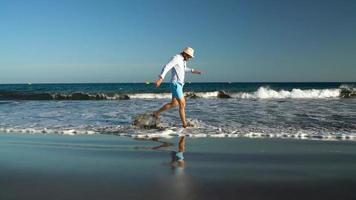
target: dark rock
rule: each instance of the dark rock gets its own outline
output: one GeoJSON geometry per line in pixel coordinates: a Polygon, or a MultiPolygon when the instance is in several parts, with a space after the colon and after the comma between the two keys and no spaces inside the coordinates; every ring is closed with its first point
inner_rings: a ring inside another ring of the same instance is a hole
{"type": "Polygon", "coordinates": [[[88,94],[78,93],[73,93],[71,96],[71,100],[90,100],[90,96],[88,94]]]}
{"type": "Polygon", "coordinates": [[[65,95],[59,94],[55,94],[54,97],[55,100],[67,100],[67,96],[65,95]]]}
{"type": "Polygon", "coordinates": [[[193,99],[200,98],[194,93],[192,92],[188,92],[185,94],[185,98],[193,99]]]}
{"type": "Polygon", "coordinates": [[[347,98],[355,98],[356,96],[356,91],[352,89],[348,88],[342,88],[340,93],[340,97],[347,98]]]}
{"type": "Polygon", "coordinates": [[[50,94],[46,93],[27,93],[9,92],[1,92],[0,96],[0,100],[52,100],[52,96],[50,94]]]}
{"type": "Polygon", "coordinates": [[[231,98],[231,96],[227,94],[227,93],[223,91],[219,91],[217,97],[220,98],[231,98]]]}
{"type": "Polygon", "coordinates": [[[52,100],[53,98],[50,94],[46,93],[43,93],[39,94],[34,94],[26,95],[27,98],[24,99],[28,100],[52,100]]]}
{"type": "Polygon", "coordinates": [[[130,98],[128,95],[124,94],[122,95],[121,95],[117,98],[120,100],[129,100],[130,98]]]}
{"type": "Polygon", "coordinates": [[[107,98],[105,96],[101,94],[98,94],[95,96],[95,100],[104,100],[107,98]]]}
{"type": "Polygon", "coordinates": [[[159,118],[154,117],[152,114],[142,114],[137,116],[136,116],[134,120],[133,125],[134,125],[140,128],[150,129],[155,128],[159,128],[160,121],[159,118]]]}

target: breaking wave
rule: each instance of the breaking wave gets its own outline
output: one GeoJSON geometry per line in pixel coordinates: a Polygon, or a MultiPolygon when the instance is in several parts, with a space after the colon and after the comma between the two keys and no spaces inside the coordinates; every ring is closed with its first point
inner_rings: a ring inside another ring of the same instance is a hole
{"type": "MultiPolygon", "coordinates": [[[[301,89],[295,88],[291,90],[277,90],[266,87],[259,87],[256,91],[250,92],[227,92],[223,91],[201,92],[185,92],[186,98],[198,98],[211,99],[218,98],[223,99],[227,98],[246,99],[314,99],[337,98],[356,98],[356,88],[351,85],[342,85],[338,88],[330,89],[301,89]]],[[[171,98],[171,93],[135,93],[131,94],[111,93],[95,93],[93,94],[89,93],[77,92],[69,94],[63,94],[57,93],[53,94],[49,93],[28,93],[14,92],[0,91],[0,100],[118,100],[141,99],[167,99],[171,98]]]]}
{"type": "Polygon", "coordinates": [[[265,99],[283,99],[287,98],[304,99],[314,99],[331,98],[335,98],[340,97],[340,94],[341,90],[339,89],[311,89],[307,90],[297,89],[293,89],[290,91],[282,90],[278,91],[271,89],[263,87],[260,87],[256,92],[250,93],[241,93],[233,94],[232,96],[236,98],[244,98],[265,99]]]}

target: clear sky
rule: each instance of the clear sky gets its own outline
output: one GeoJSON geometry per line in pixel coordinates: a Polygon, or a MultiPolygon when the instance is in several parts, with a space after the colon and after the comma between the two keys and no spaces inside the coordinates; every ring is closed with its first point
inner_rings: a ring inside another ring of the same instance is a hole
{"type": "Polygon", "coordinates": [[[189,63],[190,67],[200,69],[206,74],[202,76],[189,76],[188,81],[221,81],[235,82],[274,81],[356,81],[356,0],[217,0],[213,1],[205,0],[176,1],[172,0],[9,0],[0,0],[0,83],[54,83],[63,82],[67,83],[86,82],[137,82],[154,81],[164,64],[174,55],[178,53],[186,46],[191,46],[196,49],[196,57],[189,63]]]}

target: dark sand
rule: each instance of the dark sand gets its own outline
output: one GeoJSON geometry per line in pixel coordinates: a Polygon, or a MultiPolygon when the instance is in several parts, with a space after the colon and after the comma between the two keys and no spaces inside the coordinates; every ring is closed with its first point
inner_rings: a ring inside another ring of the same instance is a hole
{"type": "Polygon", "coordinates": [[[347,200],[356,199],[356,142],[338,141],[319,141],[276,139],[215,138],[197,139],[187,138],[185,158],[186,162],[186,168],[172,167],[170,163],[171,159],[170,152],[177,149],[178,138],[164,140],[175,145],[156,149],[151,148],[162,144],[154,141],[140,141],[129,138],[105,135],[79,136],[31,135],[6,134],[0,134],[0,200],[23,199],[67,199],[101,199],[223,199],[289,199],[338,199],[347,200]]]}

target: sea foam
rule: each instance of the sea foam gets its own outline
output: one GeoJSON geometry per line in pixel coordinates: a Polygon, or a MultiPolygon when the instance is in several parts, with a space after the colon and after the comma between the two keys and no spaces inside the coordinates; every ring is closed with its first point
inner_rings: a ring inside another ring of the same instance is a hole
{"type": "MultiPolygon", "coordinates": [[[[191,98],[216,99],[222,94],[232,98],[243,99],[283,99],[287,98],[300,99],[315,99],[332,98],[336,98],[340,97],[341,89],[337,88],[338,89],[306,89],[304,90],[296,88],[290,91],[284,90],[274,90],[267,87],[260,87],[257,91],[253,92],[235,92],[231,93],[222,91],[204,92],[186,92],[186,97],[191,98]]],[[[137,94],[127,95],[132,99],[167,99],[171,98],[171,93],[143,93],[141,94],[137,94]]]]}
{"type": "Polygon", "coordinates": [[[238,93],[232,94],[230,95],[234,98],[243,98],[264,99],[282,99],[286,98],[305,99],[305,98],[309,99],[313,98],[317,99],[326,98],[335,98],[340,97],[340,89],[309,89],[305,90],[299,89],[292,89],[291,91],[281,90],[277,91],[266,87],[260,87],[256,92],[248,93],[238,93]]]}
{"type": "MultiPolygon", "coordinates": [[[[355,87],[348,85],[343,85],[338,88],[326,89],[306,89],[294,88],[290,90],[278,90],[270,88],[267,86],[261,86],[255,91],[248,92],[222,91],[211,91],[203,92],[185,91],[185,97],[191,99],[195,98],[210,99],[223,98],[252,99],[283,99],[287,98],[300,99],[311,99],[334,98],[352,98],[356,97],[356,91],[355,87]]],[[[2,104],[6,104],[8,100],[84,100],[118,100],[141,99],[171,99],[171,93],[167,92],[161,93],[93,93],[76,92],[69,94],[63,94],[59,93],[53,94],[47,93],[31,94],[33,93],[0,92],[0,99],[2,104]]]]}

